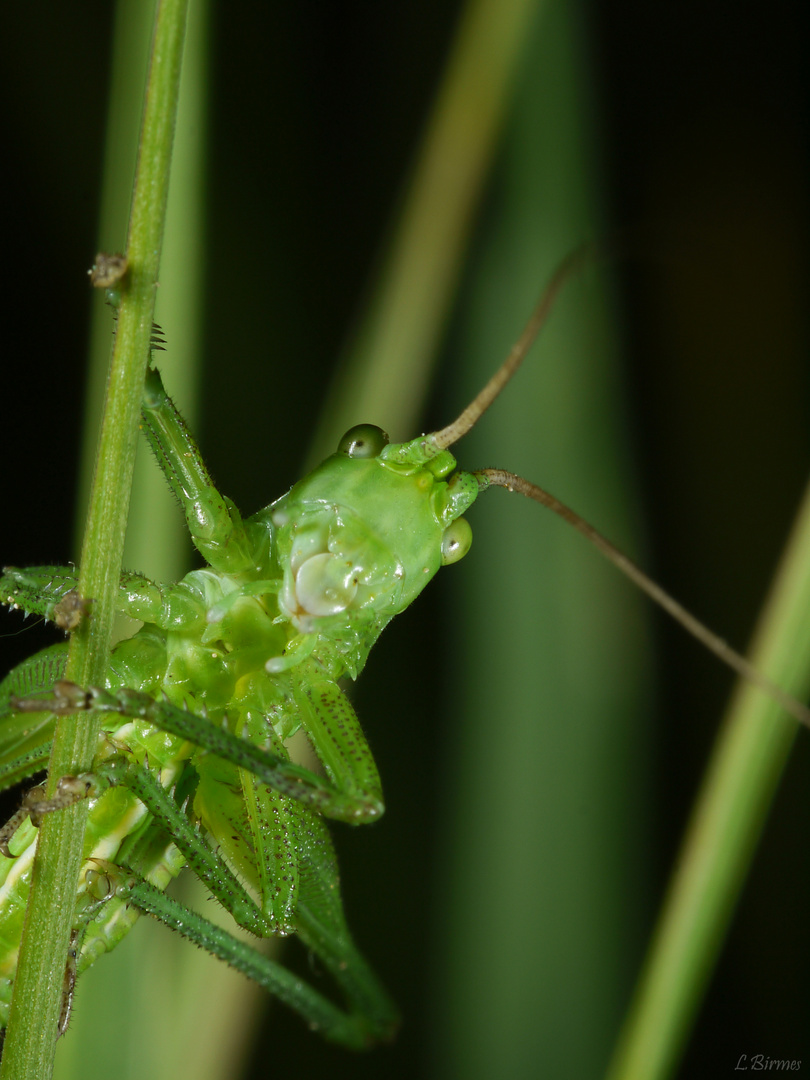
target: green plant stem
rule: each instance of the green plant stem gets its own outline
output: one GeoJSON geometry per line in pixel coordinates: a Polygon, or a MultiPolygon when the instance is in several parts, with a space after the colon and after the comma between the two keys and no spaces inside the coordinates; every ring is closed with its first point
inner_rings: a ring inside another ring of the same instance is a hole
{"type": "MultiPolygon", "coordinates": [[[[103,684],[110,645],[115,598],[121,563],[137,433],[137,420],[150,343],[160,251],[163,233],[188,0],[162,0],[157,11],[127,246],[129,270],[121,300],[79,578],[79,594],[92,600],[92,612],[72,638],[67,677],[83,685],[103,684]]],[[[41,829],[2,1066],[3,1080],[36,1080],[51,1077],[67,952],[82,856],[87,803],[80,803],[67,812],[48,816],[41,829]]],[[[91,764],[101,720],[84,715],[64,718],[57,725],[49,771],[51,790],[61,776],[87,769],[91,764]]]]}
{"type": "MultiPolygon", "coordinates": [[[[638,987],[608,1075],[609,1080],[662,1080],[674,1071],[715,963],[797,729],[796,722],[784,716],[777,705],[751,686],[743,685],[737,691],[704,780],[638,987]]],[[[810,495],[808,491],[776,578],[752,652],[754,666],[801,700],[810,688],[807,658],[810,648],[810,495]]]]}

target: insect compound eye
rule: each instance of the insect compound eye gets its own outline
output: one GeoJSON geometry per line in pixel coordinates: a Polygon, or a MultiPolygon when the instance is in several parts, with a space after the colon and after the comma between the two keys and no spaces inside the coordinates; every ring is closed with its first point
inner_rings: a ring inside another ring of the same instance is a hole
{"type": "Polygon", "coordinates": [[[343,453],[353,458],[372,458],[379,455],[389,441],[389,436],[379,427],[369,424],[362,424],[352,427],[342,438],[338,446],[338,452],[343,453]]]}
{"type": "Polygon", "coordinates": [[[445,531],[442,538],[442,565],[450,565],[458,561],[466,555],[470,548],[472,541],[472,530],[466,519],[462,517],[453,522],[445,531]]]}

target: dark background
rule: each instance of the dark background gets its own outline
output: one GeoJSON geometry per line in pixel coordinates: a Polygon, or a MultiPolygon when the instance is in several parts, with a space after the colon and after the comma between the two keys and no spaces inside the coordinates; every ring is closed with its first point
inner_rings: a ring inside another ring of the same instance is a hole
{"type": "MultiPolygon", "coordinates": [[[[803,487],[810,453],[807,383],[807,46],[802,5],[792,0],[762,8],[730,2],[659,3],[593,3],[585,7],[611,229],[615,229],[631,432],[655,574],[734,643],[744,644],[803,487]]],[[[206,398],[200,440],[227,492],[248,511],[267,501],[267,477],[249,468],[268,437],[259,394],[247,373],[236,384],[216,357],[251,350],[257,372],[268,348],[290,359],[271,438],[294,449],[271,483],[275,495],[295,479],[315,395],[361,301],[436,82],[455,17],[455,4],[254,4],[213,11],[209,165],[210,214],[205,350],[206,398]],[[262,322],[262,296],[281,296],[272,324],[262,322]],[[238,417],[238,441],[222,425],[221,417],[238,417]],[[312,374],[302,383],[295,373],[300,356],[312,374]],[[270,123],[275,131],[271,156],[263,135],[270,123]]],[[[72,515],[90,301],[84,273],[94,254],[111,32],[109,4],[45,4],[7,9],[3,87],[6,162],[2,561],[13,564],[63,562],[72,552],[72,515]]],[[[800,738],[768,833],[680,1075],[724,1076],[731,1051],[810,1059],[805,1030],[808,1003],[807,738],[800,738]]],[[[295,1026],[256,1049],[257,1076],[271,1063],[274,1075],[420,1075],[426,1073],[428,1036],[418,912],[429,906],[437,765],[430,755],[384,773],[390,801],[403,803],[419,777],[411,818],[377,839],[356,866],[349,843],[341,855],[349,915],[363,908],[363,946],[379,963],[406,1011],[407,1027],[397,1047],[358,1061],[321,1047],[295,1026]],[[424,867],[405,899],[387,895],[384,883],[402,859],[424,867]],[[380,903],[364,908],[362,896],[379,883],[380,903]]],[[[652,830],[656,835],[651,911],[682,827],[728,686],[724,674],[676,631],[655,622],[660,674],[652,830]]],[[[364,676],[357,701],[361,715],[373,715],[388,675],[383,656],[364,676]]],[[[10,666],[50,638],[37,627],[18,636],[9,618],[3,666],[10,666]]],[[[380,645],[406,669],[412,658],[406,636],[380,645]]],[[[394,757],[377,732],[374,752],[394,757]]],[[[428,627],[436,617],[426,605],[420,614],[428,627]]]]}

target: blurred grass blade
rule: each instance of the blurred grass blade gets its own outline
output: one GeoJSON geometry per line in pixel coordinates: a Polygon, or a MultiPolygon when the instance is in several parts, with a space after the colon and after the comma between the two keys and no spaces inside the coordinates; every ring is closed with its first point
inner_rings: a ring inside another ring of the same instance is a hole
{"type": "MultiPolygon", "coordinates": [[[[434,947],[444,968],[433,995],[439,1053],[435,1076],[486,1080],[495,1075],[579,1080],[602,1072],[619,1019],[616,989],[627,980],[623,952],[643,912],[645,791],[648,741],[642,669],[646,658],[643,600],[571,532],[522,498],[487,492],[469,514],[475,539],[468,559],[444,579],[454,595],[454,621],[444,629],[442,667],[455,674],[444,709],[455,720],[444,752],[449,821],[441,852],[441,920],[434,929],[434,947]]],[[[462,405],[480,388],[516,338],[554,268],[581,243],[603,235],[588,58],[579,5],[551,3],[529,44],[532,63],[523,72],[506,148],[461,329],[456,393],[462,405]]],[[[632,475],[625,440],[609,279],[601,266],[591,266],[566,285],[534,350],[512,384],[458,450],[467,468],[495,464],[543,484],[633,552],[632,475]]]]}
{"type": "MultiPolygon", "coordinates": [[[[661,1080],[674,1073],[719,952],[798,727],[795,721],[784,716],[777,705],[749,685],[739,685],[719,737],[683,843],[681,854],[626,1024],[608,1075],[611,1080],[661,1080]]],[[[799,699],[805,699],[810,691],[810,618],[810,495],[809,491],[792,532],[750,653],[756,667],[799,699]]]]}

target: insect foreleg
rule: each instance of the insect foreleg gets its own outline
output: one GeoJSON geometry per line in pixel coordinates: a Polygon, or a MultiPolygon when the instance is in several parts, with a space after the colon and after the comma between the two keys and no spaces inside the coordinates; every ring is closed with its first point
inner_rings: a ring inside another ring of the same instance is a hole
{"type": "Polygon", "coordinates": [[[304,724],[316,753],[336,788],[353,800],[358,808],[367,807],[369,820],[381,813],[383,808],[381,784],[377,767],[356,713],[346,696],[334,681],[318,677],[313,665],[306,671],[306,677],[294,686],[295,701],[304,719],[304,724]],[[374,813],[374,809],[378,804],[380,810],[374,813]]]}
{"type": "Polygon", "coordinates": [[[196,547],[211,566],[221,571],[236,572],[250,568],[255,562],[257,543],[243,523],[238,510],[230,500],[222,496],[213,483],[197,446],[178,411],[164,389],[160,375],[156,369],[150,369],[147,375],[142,406],[142,427],[171,488],[183,508],[191,537],[196,547]]]}

